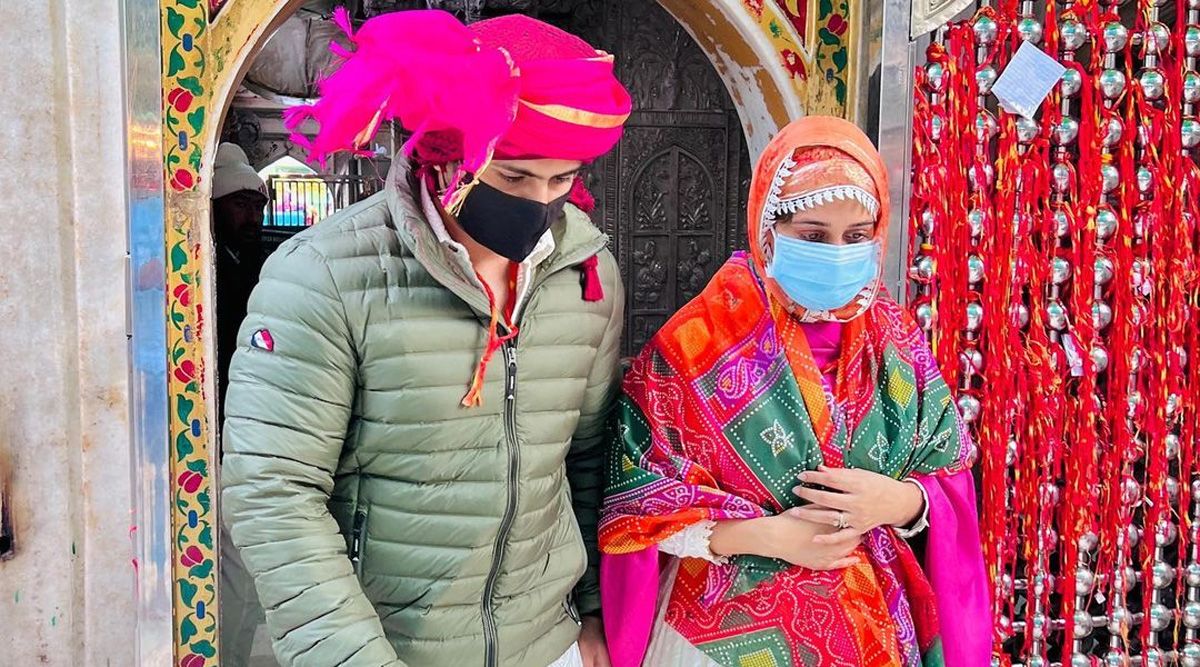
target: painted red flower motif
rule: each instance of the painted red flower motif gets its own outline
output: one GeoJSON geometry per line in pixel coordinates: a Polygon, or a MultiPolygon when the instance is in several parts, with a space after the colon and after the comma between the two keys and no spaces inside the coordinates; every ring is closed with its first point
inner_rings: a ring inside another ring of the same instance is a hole
{"type": "Polygon", "coordinates": [[[188,383],[196,378],[196,367],[194,362],[190,360],[184,360],[175,368],[174,373],[175,377],[179,382],[188,383]]]}
{"type": "Polygon", "coordinates": [[[793,78],[798,77],[803,80],[807,78],[807,72],[805,63],[801,55],[791,49],[786,49],[781,52],[783,63],[785,68],[793,78]]]}
{"type": "Polygon", "coordinates": [[[761,17],[764,10],[764,0],[744,0],[746,5],[753,13],[755,17],[761,17]]]}
{"type": "Polygon", "coordinates": [[[842,15],[835,14],[827,21],[827,28],[833,35],[842,36],[847,32],[849,25],[842,15]]]}
{"type": "Polygon", "coordinates": [[[206,661],[204,657],[197,654],[192,653],[187,655],[180,660],[179,667],[205,667],[206,661]]]}
{"type": "Polygon", "coordinates": [[[178,484],[184,491],[190,494],[194,494],[200,487],[203,481],[203,477],[192,471],[185,471],[178,477],[178,484]]]}
{"type": "Polygon", "coordinates": [[[194,97],[192,93],[185,89],[181,88],[176,88],[168,93],[167,98],[168,102],[177,112],[182,113],[186,112],[191,107],[194,97]]]}
{"type": "Polygon", "coordinates": [[[171,176],[170,181],[173,188],[177,191],[184,191],[189,190],[195,185],[195,180],[192,173],[185,169],[180,168],[175,170],[171,176]]]}
{"type": "Polygon", "coordinates": [[[173,291],[174,296],[179,302],[181,306],[187,307],[191,304],[190,297],[190,286],[186,284],[179,284],[173,291]]]}
{"type": "Polygon", "coordinates": [[[182,564],[186,567],[193,567],[204,562],[205,558],[201,550],[195,546],[189,546],[184,552],[180,559],[182,564]]]}

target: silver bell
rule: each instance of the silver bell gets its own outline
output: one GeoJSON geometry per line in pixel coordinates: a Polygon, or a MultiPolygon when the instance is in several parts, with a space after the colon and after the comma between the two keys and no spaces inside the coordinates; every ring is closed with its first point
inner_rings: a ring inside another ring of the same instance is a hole
{"type": "Polygon", "coordinates": [[[1103,193],[1107,194],[1112,193],[1120,184],[1120,175],[1119,170],[1114,164],[1103,164],[1101,169],[1103,193]]]}
{"type": "Polygon", "coordinates": [[[1158,589],[1168,588],[1174,582],[1175,576],[1174,568],[1168,564],[1160,561],[1155,563],[1152,569],[1153,582],[1153,586],[1158,589]]]}
{"type": "Polygon", "coordinates": [[[1019,329],[1024,329],[1029,326],[1030,318],[1030,314],[1027,306],[1021,303],[1019,303],[1012,307],[1010,314],[1011,319],[1019,329]]]}
{"type": "Polygon", "coordinates": [[[1155,603],[1150,606],[1149,613],[1149,620],[1151,629],[1157,632],[1161,632],[1167,628],[1173,619],[1173,615],[1169,609],[1164,605],[1160,603],[1155,603]]]}
{"type": "Polygon", "coordinates": [[[1182,616],[1183,624],[1190,629],[1200,629],[1200,602],[1189,602],[1184,606],[1182,616]]]}
{"type": "Polygon", "coordinates": [[[1061,331],[1067,328],[1068,321],[1066,309],[1061,302],[1055,300],[1046,305],[1046,310],[1049,326],[1057,331],[1061,331]]]}
{"type": "Polygon", "coordinates": [[[932,280],[935,270],[935,263],[933,258],[927,255],[918,255],[909,273],[911,279],[917,282],[926,283],[932,280]]]}
{"type": "Polygon", "coordinates": [[[981,372],[983,368],[984,360],[982,353],[978,349],[972,348],[965,348],[960,354],[960,361],[965,369],[969,372],[973,373],[977,373],[981,372]]]}
{"type": "Polygon", "coordinates": [[[1152,171],[1146,166],[1139,166],[1136,173],[1136,182],[1139,192],[1144,194],[1148,194],[1152,191],[1154,183],[1154,176],[1152,171]]]}
{"type": "Polygon", "coordinates": [[[1064,193],[1070,190],[1073,179],[1073,173],[1071,169],[1067,164],[1059,163],[1052,168],[1052,179],[1055,191],[1060,193],[1064,193]]]}
{"type": "Polygon", "coordinates": [[[1115,233],[1118,226],[1118,220],[1114,211],[1109,206],[1102,206],[1097,213],[1096,224],[1097,237],[1102,240],[1109,240],[1115,233]]]}
{"type": "Polygon", "coordinates": [[[1103,139],[1103,143],[1105,147],[1111,149],[1117,146],[1120,142],[1123,136],[1123,125],[1120,119],[1115,117],[1110,117],[1105,126],[1105,135],[1103,139]]]}
{"type": "Polygon", "coordinates": [[[1200,57],[1200,26],[1194,25],[1190,25],[1185,29],[1184,42],[1185,53],[1188,57],[1195,58],[1200,57]]]}
{"type": "Polygon", "coordinates": [[[1055,225],[1055,235],[1060,238],[1065,238],[1069,236],[1071,231],[1070,226],[1070,218],[1064,210],[1058,209],[1053,213],[1055,225]]]}
{"type": "Polygon", "coordinates": [[[1094,371],[1098,373],[1102,373],[1108,368],[1109,362],[1109,356],[1104,347],[1098,346],[1093,347],[1090,354],[1094,371]]]}
{"type": "Polygon", "coordinates": [[[984,109],[979,111],[976,120],[976,137],[979,142],[986,142],[991,140],[997,133],[999,128],[995,117],[988,110],[984,109]]]}
{"type": "Polygon", "coordinates": [[[984,228],[986,219],[986,215],[981,209],[972,209],[968,215],[968,223],[970,232],[972,237],[977,239],[983,237],[984,228]]]}
{"type": "Polygon", "coordinates": [[[1057,257],[1052,260],[1051,275],[1053,283],[1057,285],[1061,285],[1067,282],[1071,277],[1071,267],[1070,262],[1066,259],[1061,257],[1057,257]]]}
{"type": "Polygon", "coordinates": [[[1168,433],[1164,439],[1164,444],[1165,456],[1170,460],[1178,460],[1181,450],[1181,445],[1179,436],[1174,433],[1168,433]]]}
{"type": "Polygon", "coordinates": [[[1192,562],[1187,567],[1185,571],[1185,580],[1188,586],[1193,588],[1200,587],[1200,563],[1192,562]]]}
{"type": "Polygon", "coordinates": [[[1112,323],[1113,315],[1111,307],[1106,303],[1102,301],[1096,301],[1093,305],[1093,324],[1096,329],[1105,329],[1112,323]]]}
{"type": "Polygon", "coordinates": [[[935,217],[932,211],[927,209],[921,215],[921,233],[927,238],[931,238],[935,229],[935,217]]]}
{"type": "Polygon", "coordinates": [[[929,303],[921,303],[916,307],[914,316],[919,326],[923,331],[928,332],[932,330],[933,326],[933,306],[929,303]]]}
{"type": "Polygon", "coordinates": [[[1167,26],[1160,22],[1155,22],[1147,31],[1144,37],[1144,41],[1146,53],[1152,55],[1158,55],[1163,53],[1169,48],[1171,36],[1171,32],[1167,26]]]}
{"type": "Polygon", "coordinates": [[[941,138],[944,130],[945,120],[940,116],[934,116],[930,121],[930,136],[933,141],[939,141],[941,138]]]}

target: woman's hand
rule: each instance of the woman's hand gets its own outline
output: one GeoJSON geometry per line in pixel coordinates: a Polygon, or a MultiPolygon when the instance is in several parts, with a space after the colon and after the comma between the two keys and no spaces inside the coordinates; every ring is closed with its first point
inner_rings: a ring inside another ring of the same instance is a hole
{"type": "Polygon", "coordinates": [[[719,521],[713,529],[710,546],[713,553],[720,556],[753,555],[782,559],[793,564],[816,570],[828,570],[846,568],[859,560],[851,554],[860,543],[861,535],[853,530],[838,531],[828,526],[806,520],[796,514],[797,510],[793,509],[781,515],[748,520],[719,521]]]}
{"type": "Polygon", "coordinates": [[[771,517],[773,534],[769,536],[769,556],[800,566],[819,571],[843,569],[859,562],[859,558],[852,554],[861,542],[861,534],[851,529],[832,531],[826,527],[808,520],[799,515],[798,508],[789,510],[780,515],[771,517]]]}
{"type": "MultiPolygon", "coordinates": [[[[798,486],[793,492],[813,504],[794,510],[796,515],[809,521],[842,529],[852,529],[860,535],[883,525],[900,526],[911,524],[923,512],[924,496],[915,484],[897,480],[878,473],[859,469],[835,469],[822,466],[816,471],[805,472],[799,476],[803,483],[820,485],[833,491],[824,491],[798,486]]],[[[818,537],[817,542],[826,540],[818,537]]]]}

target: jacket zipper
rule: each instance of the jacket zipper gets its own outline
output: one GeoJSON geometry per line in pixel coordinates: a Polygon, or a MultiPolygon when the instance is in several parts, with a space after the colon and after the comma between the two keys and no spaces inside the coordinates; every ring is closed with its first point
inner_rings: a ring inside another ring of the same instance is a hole
{"type": "Polygon", "coordinates": [[[365,533],[367,514],[364,510],[359,509],[355,511],[351,533],[351,540],[349,558],[353,565],[354,570],[358,575],[362,575],[362,559],[363,541],[365,533]]]}
{"type": "Polygon", "coordinates": [[[507,486],[507,499],[504,513],[496,539],[491,567],[485,583],[482,612],[485,641],[485,667],[496,667],[498,663],[497,630],[494,615],[494,593],[504,553],[505,544],[515,519],[517,500],[517,487],[520,464],[520,452],[517,440],[515,407],[517,376],[516,339],[503,344],[505,364],[505,393],[504,414],[505,440],[508,457],[507,486]]]}

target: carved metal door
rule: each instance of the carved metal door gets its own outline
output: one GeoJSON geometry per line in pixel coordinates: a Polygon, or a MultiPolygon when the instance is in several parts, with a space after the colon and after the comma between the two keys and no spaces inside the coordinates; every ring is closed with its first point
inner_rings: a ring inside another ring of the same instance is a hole
{"type": "Polygon", "coordinates": [[[593,219],[610,235],[627,290],[625,354],[635,354],[671,314],[697,294],[733,250],[745,246],[745,201],[750,174],[746,144],[731,98],[708,59],[687,33],[653,0],[602,1],[598,0],[547,0],[536,5],[536,15],[576,34],[617,56],[618,75],[634,96],[635,109],[619,147],[592,167],[587,178],[598,203],[593,219]]]}

